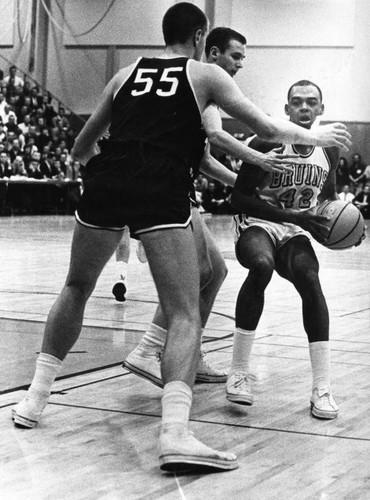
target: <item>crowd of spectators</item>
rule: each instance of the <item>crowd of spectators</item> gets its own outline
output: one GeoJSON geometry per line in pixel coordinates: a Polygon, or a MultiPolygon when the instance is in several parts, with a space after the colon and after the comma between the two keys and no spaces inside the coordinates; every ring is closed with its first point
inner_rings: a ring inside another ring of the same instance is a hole
{"type": "Polygon", "coordinates": [[[352,158],[352,162],[350,163],[343,157],[340,158],[337,170],[337,191],[339,194],[339,198],[345,201],[352,202],[361,212],[365,219],[370,219],[370,165],[366,165],[359,153],[355,153],[352,158]]]}
{"type": "Polygon", "coordinates": [[[70,123],[70,117],[66,113],[65,108],[59,103],[55,103],[52,97],[48,91],[41,91],[38,86],[29,81],[18,76],[16,67],[12,65],[9,69],[9,74],[0,80],[0,178],[74,180],[80,180],[80,167],[79,162],[73,161],[70,154],[76,134],[70,123]]]}
{"type": "Polygon", "coordinates": [[[200,213],[223,214],[233,214],[234,212],[230,202],[232,188],[216,180],[206,178],[201,174],[199,174],[194,181],[196,200],[200,213]]]}

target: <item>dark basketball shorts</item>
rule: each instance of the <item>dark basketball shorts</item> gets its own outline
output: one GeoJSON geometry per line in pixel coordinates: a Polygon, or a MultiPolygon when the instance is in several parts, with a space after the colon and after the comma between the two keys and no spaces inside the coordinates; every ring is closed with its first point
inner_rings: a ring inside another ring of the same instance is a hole
{"type": "Polygon", "coordinates": [[[101,153],[90,159],[86,166],[86,172],[84,178],[84,190],[76,212],[76,220],[87,227],[119,231],[127,225],[130,229],[131,236],[136,237],[143,233],[161,229],[187,227],[191,221],[191,210],[189,196],[189,187],[191,183],[189,170],[178,157],[168,152],[147,144],[134,142],[127,144],[110,144],[105,146],[101,153]]]}

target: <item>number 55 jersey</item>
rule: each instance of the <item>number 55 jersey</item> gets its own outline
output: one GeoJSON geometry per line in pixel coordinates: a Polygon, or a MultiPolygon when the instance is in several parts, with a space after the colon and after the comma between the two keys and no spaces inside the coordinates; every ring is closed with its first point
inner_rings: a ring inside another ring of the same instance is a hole
{"type": "Polygon", "coordinates": [[[205,137],[201,127],[201,115],[188,75],[189,59],[184,57],[168,58],[141,58],[122,75],[121,85],[113,95],[110,107],[110,119],[109,138],[99,142],[100,152],[87,162],[84,178],[84,190],[76,215],[77,221],[87,226],[121,231],[126,225],[130,227],[131,236],[136,237],[145,232],[186,227],[191,223],[191,213],[189,195],[193,188],[192,172],[199,164],[203,154],[205,137]]]}
{"type": "Polygon", "coordinates": [[[180,161],[192,167],[194,162],[199,163],[203,154],[204,146],[204,137],[201,133],[201,116],[193,90],[189,81],[188,72],[189,59],[185,57],[177,58],[139,58],[136,63],[131,73],[121,86],[114,96],[111,124],[109,132],[111,140],[120,142],[137,141],[150,144],[159,148],[167,150],[176,155],[180,161]]]}

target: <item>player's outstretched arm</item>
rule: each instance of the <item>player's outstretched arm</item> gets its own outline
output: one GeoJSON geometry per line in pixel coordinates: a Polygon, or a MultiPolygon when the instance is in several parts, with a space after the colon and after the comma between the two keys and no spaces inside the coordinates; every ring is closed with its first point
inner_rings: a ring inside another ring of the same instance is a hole
{"type": "Polygon", "coordinates": [[[205,174],[229,186],[233,187],[237,178],[237,174],[228,169],[227,167],[210,155],[210,147],[208,142],[200,166],[200,170],[205,174]]]}
{"type": "Polygon", "coordinates": [[[250,148],[233,137],[222,128],[222,121],[216,105],[210,104],[205,109],[202,116],[204,127],[211,145],[222,152],[229,154],[241,160],[246,163],[257,165],[266,171],[274,171],[283,172],[290,169],[289,165],[293,164],[295,158],[300,156],[295,154],[287,155],[280,150],[274,150],[267,153],[263,153],[250,148]]]}
{"type": "Polygon", "coordinates": [[[286,120],[271,117],[266,114],[245,97],[231,77],[223,70],[215,65],[201,65],[198,69],[198,74],[193,77],[199,92],[199,99],[205,109],[205,102],[213,101],[231,116],[245,124],[259,136],[271,142],[292,143],[305,145],[328,146],[337,146],[347,151],[351,144],[351,137],[344,124],[338,123],[316,127],[310,130],[306,129],[286,120]]]}

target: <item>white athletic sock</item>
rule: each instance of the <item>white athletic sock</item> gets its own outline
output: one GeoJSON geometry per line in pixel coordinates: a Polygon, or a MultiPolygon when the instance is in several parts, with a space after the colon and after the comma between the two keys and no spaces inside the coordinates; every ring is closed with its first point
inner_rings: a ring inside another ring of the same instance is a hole
{"type": "Polygon", "coordinates": [[[52,385],[55,379],[61,368],[62,361],[55,357],[46,353],[41,352],[38,357],[36,364],[36,368],[33,380],[29,389],[28,394],[33,397],[38,399],[48,397],[50,393],[52,385]]]}
{"type": "Polygon", "coordinates": [[[181,381],[172,381],[164,385],[164,390],[162,398],[162,426],[175,425],[181,425],[186,426],[188,425],[190,410],[192,402],[192,390],[188,385],[181,381]]]}
{"type": "Polygon", "coordinates": [[[116,265],[119,277],[120,277],[119,279],[123,281],[124,280],[125,280],[127,276],[128,264],[127,262],[118,261],[117,263],[116,261],[116,265]]]}
{"type": "Polygon", "coordinates": [[[231,366],[230,373],[234,373],[240,371],[247,373],[249,373],[249,366],[250,356],[254,340],[255,334],[255,330],[251,331],[242,329],[240,328],[236,328],[233,338],[233,351],[232,362],[231,366]]]}
{"type": "Polygon", "coordinates": [[[311,362],[313,381],[313,389],[315,388],[322,389],[330,387],[330,348],[329,341],[321,341],[317,342],[309,343],[309,350],[311,362]]]}
{"type": "Polygon", "coordinates": [[[163,348],[165,344],[167,334],[167,330],[164,329],[155,324],[151,323],[148,328],[148,329],[145,333],[140,342],[141,345],[147,348],[151,348],[151,349],[155,348],[157,349],[158,347],[163,348]]]}

